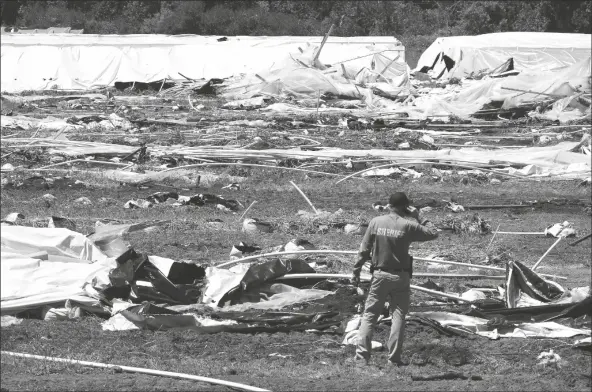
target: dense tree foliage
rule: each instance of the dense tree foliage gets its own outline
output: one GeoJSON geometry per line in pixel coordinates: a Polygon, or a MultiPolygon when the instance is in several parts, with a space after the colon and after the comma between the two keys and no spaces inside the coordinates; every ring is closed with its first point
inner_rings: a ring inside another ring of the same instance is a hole
{"type": "Polygon", "coordinates": [[[409,0],[393,1],[364,0],[352,1],[330,0],[307,1],[291,0],[210,0],[188,1],[150,0],[120,1],[116,0],[56,0],[52,1],[12,0],[0,0],[2,24],[24,28],[71,27],[77,29],[83,28],[85,33],[106,34],[158,33],[163,34],[242,35],[322,35],[335,23],[334,36],[388,35],[398,37],[408,47],[408,58],[416,56],[438,36],[471,35],[503,31],[530,31],[590,33],[591,1],[564,1],[510,1],[409,0]]]}

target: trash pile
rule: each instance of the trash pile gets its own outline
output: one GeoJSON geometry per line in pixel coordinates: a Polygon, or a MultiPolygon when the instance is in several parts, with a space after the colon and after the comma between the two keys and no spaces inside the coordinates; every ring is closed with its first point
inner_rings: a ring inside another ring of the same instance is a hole
{"type": "MultiPolygon", "coordinates": [[[[295,239],[284,245],[264,250],[253,244],[240,243],[232,247],[229,261],[210,265],[199,265],[136,252],[122,237],[125,233],[150,230],[167,222],[161,221],[118,225],[97,223],[95,232],[87,236],[63,227],[57,218],[55,227],[27,227],[18,225],[19,215],[6,217],[1,234],[1,257],[2,279],[1,308],[3,325],[16,324],[21,317],[33,317],[48,320],[66,320],[79,318],[89,313],[104,318],[103,329],[111,331],[149,328],[163,330],[174,328],[192,329],[201,333],[234,332],[244,333],[302,331],[344,334],[344,344],[349,344],[358,327],[364,291],[351,285],[347,274],[328,273],[327,265],[317,256],[307,260],[301,256],[319,253],[355,253],[357,252],[319,251],[305,239],[295,239]],[[302,303],[308,304],[308,311],[303,311],[302,303]],[[327,303],[340,303],[337,307],[327,303]]],[[[459,336],[474,334],[493,339],[504,337],[569,337],[590,334],[590,287],[567,290],[544,274],[539,273],[517,261],[508,261],[504,286],[489,288],[472,288],[463,293],[448,292],[430,281],[411,287],[422,299],[408,318],[429,326],[446,335],[459,336]],[[578,319],[579,328],[568,327],[557,322],[563,318],[578,319]],[[419,309],[435,305],[441,310],[436,311],[419,309]]],[[[454,263],[436,258],[419,259],[435,263],[454,263]]],[[[362,281],[369,282],[370,276],[364,271],[362,281]]],[[[416,279],[432,275],[418,272],[416,279]]],[[[389,322],[389,317],[383,317],[380,322],[389,322]]],[[[561,224],[562,230],[567,230],[569,225],[561,224]]]]}

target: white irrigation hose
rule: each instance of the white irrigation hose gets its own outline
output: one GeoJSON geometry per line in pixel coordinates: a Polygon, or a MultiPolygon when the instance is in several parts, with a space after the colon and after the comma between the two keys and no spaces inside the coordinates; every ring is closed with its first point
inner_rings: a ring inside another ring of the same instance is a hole
{"type": "Polygon", "coordinates": [[[311,207],[313,209],[314,213],[318,215],[318,211],[317,210],[312,203],[299,187],[292,181],[289,181],[296,189],[305,200],[311,207]]]}
{"type": "Polygon", "coordinates": [[[250,386],[243,384],[194,375],[182,373],[164,371],[149,369],[102,363],[96,362],[82,361],[70,359],[19,353],[5,351],[1,351],[1,354],[10,356],[48,361],[75,364],[83,366],[120,370],[131,373],[138,373],[151,375],[185,379],[204,382],[216,385],[222,385],[247,391],[264,392],[271,392],[268,390],[250,386]]]}
{"type": "Polygon", "coordinates": [[[293,251],[275,252],[264,254],[256,255],[230,261],[224,262],[220,264],[214,265],[217,268],[221,268],[226,267],[233,264],[242,263],[260,258],[279,256],[285,255],[300,254],[348,254],[352,255],[358,253],[354,251],[346,251],[324,250],[306,250],[304,251],[293,251]]]}
{"type": "MultiPolygon", "coordinates": [[[[287,255],[310,254],[334,254],[355,255],[359,253],[355,251],[325,250],[302,250],[300,251],[293,251],[275,252],[251,256],[229,261],[214,265],[217,268],[222,268],[239,263],[243,263],[258,259],[263,258],[287,255]]],[[[469,267],[470,268],[505,272],[505,268],[457,262],[427,258],[415,257],[415,255],[413,260],[431,262],[441,264],[445,264],[469,267]]],[[[539,274],[542,276],[558,279],[567,279],[567,277],[545,274],[539,274]]]]}
{"type": "Polygon", "coordinates": [[[255,203],[257,203],[256,199],[255,201],[253,201],[243,213],[239,219],[240,220],[244,219],[243,218],[255,203]]]}
{"type": "Polygon", "coordinates": [[[508,177],[524,179],[528,179],[528,178],[497,171],[481,168],[475,166],[454,164],[450,163],[440,164],[423,160],[422,161],[404,162],[394,163],[376,166],[372,167],[356,172],[345,177],[337,181],[335,184],[339,184],[339,183],[348,179],[366,172],[382,168],[387,168],[397,166],[409,165],[414,164],[423,164],[442,165],[461,168],[470,169],[477,169],[482,171],[489,172],[500,175],[508,177]]]}
{"type": "MultiPolygon", "coordinates": [[[[414,272],[412,277],[433,278],[452,278],[475,279],[483,278],[495,280],[505,280],[506,276],[498,275],[493,276],[478,274],[452,274],[442,273],[414,272]]],[[[351,278],[351,274],[342,274],[320,273],[297,273],[293,274],[287,274],[274,280],[290,280],[310,278],[325,279],[347,279],[351,278]]],[[[370,278],[368,275],[368,281],[370,278]]]]}

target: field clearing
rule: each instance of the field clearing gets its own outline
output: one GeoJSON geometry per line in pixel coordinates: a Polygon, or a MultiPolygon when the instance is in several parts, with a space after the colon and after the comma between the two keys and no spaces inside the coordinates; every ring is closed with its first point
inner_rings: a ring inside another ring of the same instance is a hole
{"type": "MultiPolygon", "coordinates": [[[[318,209],[331,212],[342,209],[342,221],[363,223],[382,213],[372,209],[373,202],[385,202],[393,191],[404,191],[420,206],[434,205],[426,215],[440,228],[452,219],[466,219],[476,213],[495,230],[520,232],[541,232],[551,224],[570,221],[580,238],[592,232],[590,212],[591,187],[576,180],[504,179],[497,184],[453,174],[438,180],[426,175],[419,179],[382,177],[352,179],[336,184],[337,178],[279,170],[230,166],[193,169],[188,178],[171,178],[138,186],[107,179],[104,175],[72,170],[52,172],[53,177],[70,174],[69,184],[79,180],[87,184],[81,187],[32,185],[16,187],[2,186],[0,204],[2,217],[14,211],[24,214],[23,225],[40,225],[51,216],[67,217],[75,222],[78,232],[91,234],[98,219],[127,223],[159,219],[171,221],[151,231],[130,234],[128,239],[137,252],[210,265],[227,260],[232,246],[242,241],[268,249],[296,238],[306,239],[318,249],[357,250],[362,237],[333,230],[322,232],[310,221],[298,216],[298,210],[312,210],[289,182],[294,181],[318,209]],[[123,209],[124,204],[131,199],[144,198],[158,191],[192,195],[205,192],[238,200],[245,208],[257,200],[246,216],[272,223],[272,233],[247,234],[241,231],[243,209],[235,213],[221,211],[209,206],[172,206],[163,202],[149,209],[123,209]],[[483,209],[454,213],[442,207],[443,200],[465,205],[516,205],[535,200],[540,201],[527,207],[483,209]],[[222,189],[232,182],[240,183],[240,190],[222,189]],[[93,204],[81,205],[74,201],[86,196],[93,204]],[[47,204],[43,197],[50,192],[57,200],[47,204]]],[[[329,331],[243,334],[226,332],[206,335],[187,330],[103,332],[99,317],[89,316],[69,321],[24,320],[21,324],[1,328],[1,350],[180,372],[244,383],[272,390],[583,390],[590,390],[591,356],[570,346],[576,338],[560,339],[503,338],[497,341],[475,336],[447,337],[424,325],[408,322],[403,358],[412,361],[408,367],[395,370],[385,368],[386,352],[375,352],[368,368],[359,368],[346,361],[354,355],[354,347],[341,345],[343,334],[329,331]],[[458,371],[470,376],[482,376],[482,380],[413,381],[411,376],[435,374],[446,371],[458,371]],[[560,369],[537,366],[537,355],[552,348],[565,362],[560,369]]],[[[207,384],[2,356],[1,376],[2,390],[89,390],[227,390],[207,384]]],[[[424,257],[436,255],[459,262],[482,264],[488,255],[502,255],[531,267],[556,240],[542,235],[502,235],[458,233],[443,229],[438,240],[412,246],[413,255],[424,257]]],[[[566,289],[591,285],[590,260],[591,240],[569,247],[570,239],[562,242],[547,255],[538,271],[568,277],[559,283],[566,289]]],[[[344,137],[340,130],[309,127],[305,136],[321,140],[323,145],[347,148],[392,148],[397,144],[391,130],[349,130],[344,137]]],[[[72,133],[68,139],[119,142],[131,136],[147,143],[182,145],[205,145],[211,141],[192,140],[181,132],[187,128],[152,124],[149,130],[119,137],[103,131],[72,133]]],[[[289,306],[289,312],[335,310],[349,319],[364,300],[346,280],[328,284],[336,293],[321,300],[289,306]]],[[[279,132],[296,135],[290,117],[258,130],[235,125],[234,138],[222,138],[215,145],[248,144],[256,135],[279,146],[297,143],[286,138],[270,139],[279,132]]],[[[9,158],[14,167],[20,164],[31,169],[2,174],[15,183],[35,174],[35,167],[50,164],[42,149],[30,149],[9,158]]],[[[207,100],[202,123],[263,118],[260,112],[219,112],[216,100],[207,100]]],[[[496,287],[504,281],[487,279],[473,280],[430,278],[448,291],[460,293],[471,287],[496,287]]],[[[351,273],[353,256],[306,256],[306,261],[325,261],[331,272],[351,273]]],[[[411,311],[425,308],[417,304],[431,297],[413,291],[411,311]]],[[[343,165],[322,164],[313,169],[344,174],[343,165]]],[[[390,326],[381,323],[373,339],[384,343],[390,326]]],[[[335,124],[339,117],[321,116],[321,122],[335,124]]],[[[452,267],[448,273],[472,273],[469,269],[452,267]]],[[[417,272],[429,271],[425,263],[415,262],[417,272]]],[[[19,137],[30,137],[32,132],[19,131],[19,137]]],[[[519,132],[520,124],[506,132],[519,132]]],[[[414,285],[427,279],[415,277],[414,285]]],[[[3,137],[14,131],[2,129],[3,137]]],[[[569,318],[560,322],[570,326],[569,318]]],[[[311,124],[318,119],[311,114],[311,124]]]]}

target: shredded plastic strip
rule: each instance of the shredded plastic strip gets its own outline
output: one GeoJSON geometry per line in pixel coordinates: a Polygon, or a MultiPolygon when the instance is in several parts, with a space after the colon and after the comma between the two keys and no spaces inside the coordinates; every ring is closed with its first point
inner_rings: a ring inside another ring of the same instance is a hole
{"type": "Polygon", "coordinates": [[[269,392],[269,390],[238,383],[205,377],[182,373],[164,371],[149,369],[102,363],[76,360],[70,359],[19,353],[5,351],[1,351],[2,355],[56,362],[75,364],[92,367],[119,370],[131,373],[137,373],[176,378],[185,379],[204,382],[216,385],[222,385],[246,391],[265,392],[269,392]]]}

